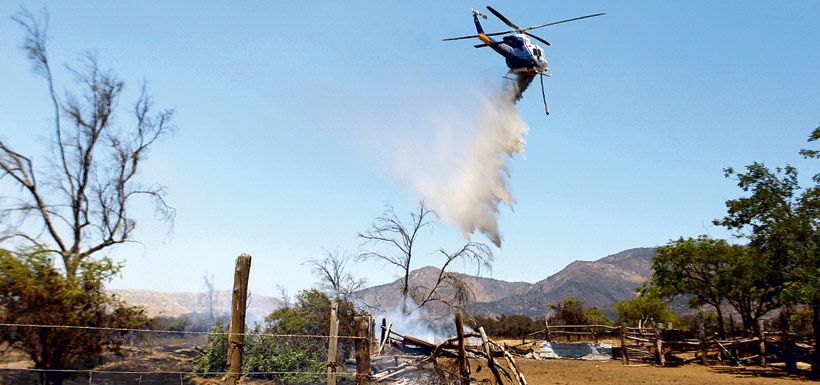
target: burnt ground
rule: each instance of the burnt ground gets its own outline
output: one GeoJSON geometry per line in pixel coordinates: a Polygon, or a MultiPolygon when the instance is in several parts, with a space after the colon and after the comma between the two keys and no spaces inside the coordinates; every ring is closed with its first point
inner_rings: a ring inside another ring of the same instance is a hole
{"type": "MultiPolygon", "coordinates": [[[[796,384],[809,381],[804,377],[789,375],[778,369],[754,367],[704,366],[693,364],[676,367],[660,367],[649,365],[622,365],[620,361],[540,360],[518,358],[517,362],[530,385],[550,384],[611,384],[615,385],[650,384],[679,384],[683,385],[706,384],[740,384],[759,385],[796,384]]],[[[126,371],[163,371],[186,372],[191,371],[193,359],[198,353],[195,347],[199,341],[164,339],[125,348],[125,356],[95,368],[95,370],[126,371]]],[[[136,384],[143,385],[180,384],[180,376],[176,374],[94,374],[91,383],[103,385],[136,384]]],[[[0,385],[35,384],[33,375],[14,371],[0,370],[0,385]]],[[[476,384],[490,383],[490,373],[482,360],[471,360],[472,376],[476,384]]],[[[22,354],[7,353],[0,357],[0,368],[25,367],[30,364],[22,354]]],[[[193,379],[183,375],[182,384],[221,384],[218,380],[193,379]]],[[[86,373],[73,380],[65,382],[68,385],[89,384],[89,379],[86,373]]],[[[279,382],[263,381],[243,381],[244,384],[270,384],[279,382]]],[[[405,377],[394,383],[408,384],[419,382],[405,377]]]]}
{"type": "MultiPolygon", "coordinates": [[[[204,345],[206,335],[201,338],[193,337],[180,338],[168,337],[152,339],[123,347],[123,356],[110,356],[106,357],[107,362],[94,368],[95,371],[138,372],[189,372],[192,368],[194,358],[200,353],[195,349],[204,345]]],[[[110,385],[129,384],[149,385],[180,384],[180,374],[111,373],[93,373],[90,380],[88,373],[78,373],[76,378],[63,382],[67,385],[104,384],[110,385]]],[[[7,385],[27,385],[36,383],[36,373],[12,370],[0,370],[0,384],[7,385]]],[[[32,367],[31,361],[24,355],[17,352],[8,352],[0,357],[0,368],[23,368],[32,367]]],[[[183,384],[192,383],[183,375],[183,384]]]]}

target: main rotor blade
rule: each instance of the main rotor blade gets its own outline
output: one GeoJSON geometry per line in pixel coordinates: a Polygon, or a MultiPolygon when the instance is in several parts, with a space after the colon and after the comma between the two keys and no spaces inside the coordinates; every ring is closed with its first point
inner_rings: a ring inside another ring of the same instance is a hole
{"type": "Polygon", "coordinates": [[[493,8],[487,5],[487,9],[497,17],[503,22],[512,28],[516,30],[520,30],[522,29],[513,23],[499,12],[493,8]]]}
{"type": "Polygon", "coordinates": [[[479,36],[477,35],[472,35],[468,36],[465,36],[449,38],[441,39],[444,41],[462,40],[465,39],[477,38],[479,36]]]}
{"type": "Polygon", "coordinates": [[[600,16],[605,15],[605,13],[597,13],[599,14],[594,14],[573,18],[549,23],[532,27],[526,28],[522,31],[528,31],[536,29],[554,25],[583,19],[600,16]]]}
{"type": "Polygon", "coordinates": [[[552,45],[547,41],[535,35],[531,34],[527,32],[522,32],[525,34],[530,37],[535,39],[543,43],[548,46],[552,45]]]}
{"type": "MultiPolygon", "coordinates": [[[[478,35],[472,35],[468,36],[465,36],[449,38],[441,39],[444,41],[462,40],[464,39],[477,38],[480,36],[478,35]]],[[[514,30],[510,30],[512,31],[497,32],[484,34],[487,36],[496,36],[516,32],[518,32],[514,30]]]]}

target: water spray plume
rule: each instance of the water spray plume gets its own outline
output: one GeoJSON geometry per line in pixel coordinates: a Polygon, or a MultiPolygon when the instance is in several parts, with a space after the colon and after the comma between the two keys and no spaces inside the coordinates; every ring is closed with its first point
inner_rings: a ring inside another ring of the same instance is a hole
{"type": "Polygon", "coordinates": [[[507,183],[510,176],[508,162],[514,154],[524,153],[524,136],[529,129],[519,116],[514,102],[517,91],[514,84],[480,97],[477,110],[472,113],[473,119],[460,119],[438,120],[433,146],[432,163],[424,172],[410,172],[412,183],[416,189],[434,208],[444,221],[457,226],[465,237],[469,238],[477,231],[487,236],[497,247],[501,247],[502,237],[498,226],[499,206],[504,205],[512,209],[516,202],[507,183]]]}

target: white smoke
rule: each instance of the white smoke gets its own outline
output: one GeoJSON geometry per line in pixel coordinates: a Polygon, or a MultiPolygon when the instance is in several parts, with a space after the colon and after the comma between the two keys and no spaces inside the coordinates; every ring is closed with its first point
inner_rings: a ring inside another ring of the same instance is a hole
{"type": "Polygon", "coordinates": [[[432,137],[423,143],[425,159],[419,159],[419,146],[411,145],[399,150],[396,169],[441,216],[443,221],[456,225],[465,237],[469,238],[477,231],[486,235],[497,247],[501,247],[502,237],[498,227],[499,206],[505,205],[512,209],[515,201],[507,183],[510,177],[508,162],[513,155],[523,153],[528,128],[519,116],[514,101],[515,89],[512,85],[483,96],[478,95],[472,111],[462,108],[457,111],[449,111],[447,106],[438,106],[441,110],[432,124],[432,137]]]}
{"type": "Polygon", "coordinates": [[[377,320],[383,318],[389,323],[392,323],[391,330],[397,333],[414,337],[433,343],[441,343],[447,338],[455,335],[455,326],[451,319],[446,321],[438,319],[430,315],[426,308],[417,308],[417,306],[412,300],[407,299],[405,307],[400,305],[386,311],[373,310],[377,320]]]}
{"type": "MultiPolygon", "coordinates": [[[[391,331],[402,335],[414,337],[431,343],[438,344],[443,342],[447,339],[456,335],[456,329],[453,314],[441,315],[434,315],[432,311],[425,307],[419,308],[412,300],[408,298],[404,306],[398,305],[391,309],[385,311],[380,309],[372,308],[368,308],[374,315],[374,319],[381,323],[380,319],[385,319],[387,323],[392,324],[391,331]]],[[[465,332],[472,332],[474,331],[470,326],[465,324],[464,327],[465,332]]]]}

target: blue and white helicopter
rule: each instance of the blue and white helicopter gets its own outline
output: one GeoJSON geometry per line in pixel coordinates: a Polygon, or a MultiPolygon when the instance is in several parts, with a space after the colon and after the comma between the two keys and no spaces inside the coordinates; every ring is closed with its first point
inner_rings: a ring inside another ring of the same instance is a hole
{"type": "Polygon", "coordinates": [[[487,16],[476,10],[472,10],[475,26],[478,34],[444,39],[446,41],[478,38],[483,43],[473,46],[476,48],[489,47],[503,56],[509,69],[508,74],[514,74],[517,88],[514,99],[516,101],[520,100],[524,91],[536,75],[540,75],[542,95],[546,114],[549,114],[544,88],[543,76],[550,76],[547,65],[547,60],[541,47],[531,42],[530,38],[534,39],[549,46],[549,42],[528,32],[532,30],[563,23],[604,15],[606,13],[600,13],[577,17],[526,28],[520,28],[492,7],[487,6],[488,10],[513,30],[491,33],[485,33],[479,21],[479,16],[487,20],[487,16]],[[515,34],[505,36],[500,40],[495,40],[489,36],[507,35],[511,33],[515,34]]]}

